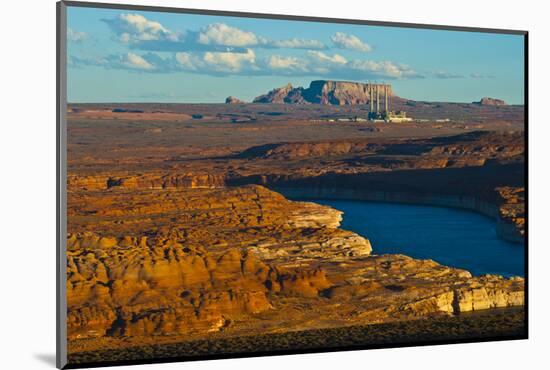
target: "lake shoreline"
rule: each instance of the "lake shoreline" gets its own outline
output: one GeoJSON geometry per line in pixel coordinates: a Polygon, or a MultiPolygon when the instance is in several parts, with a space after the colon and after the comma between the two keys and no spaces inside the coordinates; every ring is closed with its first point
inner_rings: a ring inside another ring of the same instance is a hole
{"type": "Polygon", "coordinates": [[[444,195],[387,191],[375,191],[359,189],[349,189],[337,187],[296,187],[274,186],[265,185],[271,189],[280,193],[289,199],[312,200],[318,199],[331,200],[366,201],[371,202],[433,206],[466,210],[474,212],[493,219],[496,221],[497,225],[496,229],[498,237],[505,241],[517,244],[524,244],[524,236],[518,233],[515,225],[504,221],[500,215],[499,206],[491,202],[484,200],[479,197],[467,195],[444,195]]]}

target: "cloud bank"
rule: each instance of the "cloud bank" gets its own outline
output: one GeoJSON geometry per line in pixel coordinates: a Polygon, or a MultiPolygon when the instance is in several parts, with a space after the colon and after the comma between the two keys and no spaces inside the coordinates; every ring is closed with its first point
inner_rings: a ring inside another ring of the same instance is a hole
{"type": "Polygon", "coordinates": [[[217,23],[209,24],[197,31],[188,30],[184,32],[173,32],[159,22],[150,20],[139,14],[122,14],[113,19],[103,19],[102,21],[107,24],[113,33],[115,39],[128,45],[132,48],[147,51],[222,51],[246,53],[246,47],[270,48],[275,49],[281,48],[298,49],[326,49],[325,44],[318,40],[303,39],[293,38],[295,39],[272,40],[249,31],[230,26],[224,23],[217,23]]]}
{"type": "Polygon", "coordinates": [[[151,52],[140,55],[131,52],[120,55],[112,55],[102,59],[95,60],[72,58],[70,63],[74,66],[90,65],[113,69],[123,69],[143,72],[158,73],[169,73],[181,71],[192,73],[218,76],[235,75],[251,75],[264,76],[273,75],[296,76],[315,76],[331,78],[356,79],[374,79],[423,78],[424,76],[406,65],[387,61],[361,60],[349,60],[338,54],[329,54],[318,51],[310,51],[301,57],[278,55],[273,55],[258,57],[252,48],[243,53],[227,52],[214,52],[210,51],[202,53],[188,52],[178,52],[171,56],[163,57],[151,52]]]}
{"type": "Polygon", "coordinates": [[[331,40],[335,47],[342,49],[346,49],[364,52],[369,52],[372,50],[371,46],[364,42],[360,40],[357,36],[340,32],[336,32],[331,38],[331,40]]]}
{"type": "MultiPolygon", "coordinates": [[[[299,38],[283,39],[270,39],[252,32],[222,23],[209,24],[196,31],[190,30],[176,32],[156,21],[136,13],[126,13],[114,18],[102,20],[113,33],[113,38],[129,51],[96,59],[82,58],[71,56],[69,62],[70,67],[96,66],[108,69],[122,69],[145,73],[164,73],[185,72],[215,76],[238,75],[255,75],[308,76],[325,78],[362,80],[367,79],[403,79],[431,77],[441,79],[464,78],[464,76],[446,71],[420,72],[407,65],[393,61],[358,58],[352,58],[327,50],[336,49],[370,54],[372,48],[367,42],[352,34],[336,32],[330,37],[330,47],[320,40],[299,38]],[[301,55],[294,52],[289,55],[281,54],[278,49],[302,49],[301,55]],[[265,50],[258,55],[260,49],[265,50]]],[[[68,38],[78,43],[88,36],[84,33],[69,29],[68,38]]],[[[470,78],[482,78],[481,75],[471,74],[470,78]]]]}

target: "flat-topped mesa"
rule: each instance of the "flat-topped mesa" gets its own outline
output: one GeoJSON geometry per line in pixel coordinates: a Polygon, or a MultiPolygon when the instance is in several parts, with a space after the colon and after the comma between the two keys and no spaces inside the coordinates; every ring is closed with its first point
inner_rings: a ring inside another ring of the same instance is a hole
{"type": "MultiPolygon", "coordinates": [[[[313,103],[337,105],[355,105],[366,104],[370,102],[369,85],[384,86],[380,84],[371,84],[342,81],[335,81],[320,80],[316,81],[312,81],[309,88],[303,91],[307,100],[313,103]]],[[[390,86],[388,91],[389,95],[394,95],[390,86]]]]}
{"type": "MultiPolygon", "coordinates": [[[[387,86],[380,84],[373,84],[345,81],[317,80],[311,82],[308,88],[299,87],[295,88],[290,84],[272,90],[266,94],[256,97],[253,102],[255,103],[296,104],[312,104],[335,105],[355,105],[366,104],[370,102],[370,86],[387,86]]],[[[391,86],[389,86],[388,93],[390,96],[394,96],[391,86]]]]}
{"type": "Polygon", "coordinates": [[[475,104],[485,106],[504,106],[509,105],[503,100],[487,97],[484,97],[478,101],[472,103],[475,104]]]}

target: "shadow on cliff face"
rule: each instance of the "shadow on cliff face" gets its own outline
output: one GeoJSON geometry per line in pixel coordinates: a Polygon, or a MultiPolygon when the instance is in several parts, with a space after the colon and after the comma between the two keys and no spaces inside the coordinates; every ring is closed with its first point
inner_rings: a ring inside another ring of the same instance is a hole
{"type": "Polygon", "coordinates": [[[511,132],[473,131],[457,135],[419,139],[414,139],[405,141],[392,139],[374,140],[369,138],[338,140],[331,140],[312,142],[286,142],[265,144],[251,147],[235,155],[226,157],[219,157],[218,159],[301,159],[338,156],[351,154],[362,155],[368,154],[418,156],[430,153],[435,150],[435,154],[442,154],[464,156],[475,156],[483,153],[488,158],[508,157],[523,153],[523,132],[511,132]]]}
{"type": "Polygon", "coordinates": [[[253,146],[234,156],[233,157],[233,158],[244,159],[249,159],[253,158],[264,157],[271,150],[277,148],[277,147],[282,144],[273,143],[275,144],[268,144],[257,146],[253,146]]]}
{"type": "Polygon", "coordinates": [[[395,171],[352,174],[338,174],[332,173],[314,177],[255,175],[231,179],[227,179],[228,185],[240,185],[254,183],[268,186],[313,188],[322,187],[349,189],[358,189],[372,191],[401,192],[412,192],[422,194],[441,194],[482,196],[488,201],[496,201],[495,188],[501,186],[524,187],[524,163],[509,163],[503,164],[489,162],[483,166],[456,168],[403,170],[395,171]]]}

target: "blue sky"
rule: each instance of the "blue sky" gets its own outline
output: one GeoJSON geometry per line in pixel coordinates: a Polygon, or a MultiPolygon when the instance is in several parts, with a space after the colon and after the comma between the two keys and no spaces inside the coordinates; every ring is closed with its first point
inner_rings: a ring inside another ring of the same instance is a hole
{"type": "Polygon", "coordinates": [[[312,80],[321,79],[388,82],[392,84],[397,95],[416,100],[470,102],[486,96],[502,99],[512,104],[523,104],[524,86],[524,61],[523,36],[450,31],[276,20],[69,7],[68,12],[68,102],[178,102],[201,103],[222,102],[230,95],[249,101],[273,88],[288,84],[307,87],[312,80]]]}

